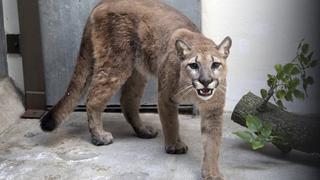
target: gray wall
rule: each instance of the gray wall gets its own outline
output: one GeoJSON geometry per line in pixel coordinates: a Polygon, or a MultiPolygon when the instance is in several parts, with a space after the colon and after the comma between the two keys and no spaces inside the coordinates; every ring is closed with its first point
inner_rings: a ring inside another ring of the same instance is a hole
{"type": "Polygon", "coordinates": [[[7,75],[7,68],[6,55],[5,34],[4,30],[3,15],[2,0],[0,0],[0,77],[7,75]]]}
{"type": "MultiPolygon", "coordinates": [[[[72,0],[68,1],[64,0],[39,0],[40,16],[41,30],[44,58],[44,65],[47,100],[47,105],[53,105],[61,98],[67,86],[72,73],[79,47],[84,25],[88,16],[90,11],[99,0],[72,0]]],[[[176,7],[189,17],[200,27],[201,21],[201,8],[199,0],[163,0],[172,6],[176,7]]],[[[151,81],[151,82],[146,89],[145,94],[142,100],[142,104],[150,104],[148,105],[156,104],[156,85],[155,81],[151,81]]],[[[109,104],[119,104],[119,96],[116,96],[111,100],[109,104]]]]}

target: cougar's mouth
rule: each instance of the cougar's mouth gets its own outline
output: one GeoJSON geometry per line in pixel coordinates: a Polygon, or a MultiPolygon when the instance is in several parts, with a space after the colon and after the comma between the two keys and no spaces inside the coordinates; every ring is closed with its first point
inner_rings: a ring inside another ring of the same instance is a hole
{"type": "Polygon", "coordinates": [[[214,89],[202,88],[204,89],[197,89],[197,93],[199,96],[208,97],[212,95],[214,91],[214,89]]]}

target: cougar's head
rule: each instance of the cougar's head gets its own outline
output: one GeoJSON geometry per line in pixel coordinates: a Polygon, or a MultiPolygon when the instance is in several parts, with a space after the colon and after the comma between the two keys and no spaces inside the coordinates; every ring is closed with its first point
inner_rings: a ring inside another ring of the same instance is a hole
{"type": "Polygon", "coordinates": [[[221,85],[223,90],[225,87],[220,84],[226,77],[226,60],[229,54],[232,43],[231,37],[226,37],[218,46],[214,44],[211,40],[205,39],[198,41],[187,40],[181,39],[176,40],[176,48],[178,56],[181,62],[180,73],[180,78],[185,82],[191,85],[196,92],[198,97],[203,100],[209,100],[214,94],[219,87],[221,85]]]}

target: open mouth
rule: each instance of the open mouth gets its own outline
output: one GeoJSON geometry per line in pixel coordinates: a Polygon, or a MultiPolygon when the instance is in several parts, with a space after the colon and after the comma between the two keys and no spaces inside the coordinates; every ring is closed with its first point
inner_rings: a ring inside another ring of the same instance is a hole
{"type": "Polygon", "coordinates": [[[202,96],[207,97],[212,95],[214,89],[202,88],[204,89],[197,89],[197,92],[199,96],[202,96]]]}

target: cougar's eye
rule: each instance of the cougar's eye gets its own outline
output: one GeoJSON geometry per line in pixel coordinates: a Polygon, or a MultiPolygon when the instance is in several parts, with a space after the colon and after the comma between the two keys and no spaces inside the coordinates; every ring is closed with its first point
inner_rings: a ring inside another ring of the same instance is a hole
{"type": "Polygon", "coordinates": [[[221,65],[221,63],[217,62],[213,62],[211,68],[214,69],[218,69],[221,65]]]}
{"type": "Polygon", "coordinates": [[[187,65],[192,69],[194,69],[194,70],[199,68],[199,65],[196,63],[192,63],[187,65]]]}

